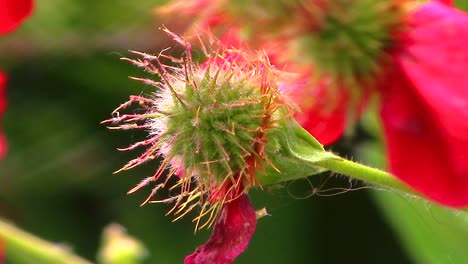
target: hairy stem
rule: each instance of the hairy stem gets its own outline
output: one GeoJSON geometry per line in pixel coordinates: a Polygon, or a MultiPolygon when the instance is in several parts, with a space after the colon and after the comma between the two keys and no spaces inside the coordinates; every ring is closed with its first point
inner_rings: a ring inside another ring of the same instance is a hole
{"type": "Polygon", "coordinates": [[[333,172],[334,172],[349,176],[356,179],[362,180],[366,182],[378,185],[396,190],[402,191],[409,194],[418,195],[414,190],[393,175],[387,172],[345,159],[339,156],[334,155],[334,157],[330,159],[322,160],[315,163],[315,165],[322,167],[333,172]]]}

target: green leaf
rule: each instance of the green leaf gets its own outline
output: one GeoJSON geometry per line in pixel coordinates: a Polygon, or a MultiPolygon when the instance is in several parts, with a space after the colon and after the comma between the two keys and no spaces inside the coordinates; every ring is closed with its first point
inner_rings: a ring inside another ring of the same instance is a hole
{"type": "Polygon", "coordinates": [[[439,263],[464,264],[468,259],[468,213],[439,206],[418,199],[413,200],[388,192],[374,192],[374,195],[383,212],[386,216],[400,238],[403,245],[416,263],[425,263],[423,264],[439,263]]]}

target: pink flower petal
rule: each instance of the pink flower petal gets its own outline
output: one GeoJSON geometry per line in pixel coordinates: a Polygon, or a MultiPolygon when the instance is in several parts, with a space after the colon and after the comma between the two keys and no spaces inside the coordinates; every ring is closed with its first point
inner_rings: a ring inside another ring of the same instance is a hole
{"type": "Polygon", "coordinates": [[[455,207],[468,206],[468,121],[468,43],[468,15],[442,4],[433,2],[422,6],[411,15],[409,21],[409,30],[403,38],[402,48],[394,54],[395,61],[400,68],[400,76],[394,77],[384,91],[382,114],[387,140],[390,162],[390,168],[393,173],[422,193],[442,204],[455,207]]]}
{"type": "Polygon", "coordinates": [[[256,215],[247,195],[243,194],[242,196],[226,204],[220,213],[214,227],[213,233],[208,242],[201,246],[192,254],[186,257],[184,263],[187,264],[230,264],[245,250],[254,232],[256,225],[256,215]]]}
{"type": "Polygon", "coordinates": [[[28,17],[31,13],[33,6],[33,0],[0,0],[0,35],[10,32],[17,28],[24,19],[28,17]]]}

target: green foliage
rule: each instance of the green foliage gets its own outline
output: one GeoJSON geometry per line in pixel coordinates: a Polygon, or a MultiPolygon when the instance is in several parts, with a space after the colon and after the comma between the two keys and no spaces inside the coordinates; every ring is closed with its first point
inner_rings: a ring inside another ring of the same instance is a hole
{"type": "Polygon", "coordinates": [[[406,248],[407,253],[411,256],[415,263],[428,264],[444,263],[457,264],[464,264],[468,259],[468,251],[466,250],[468,245],[468,213],[446,208],[428,203],[424,201],[407,197],[392,193],[379,192],[375,194],[376,200],[389,221],[394,227],[396,232],[401,239],[402,243],[406,248]]]}
{"type": "Polygon", "coordinates": [[[457,8],[463,10],[468,11],[468,1],[466,0],[455,0],[454,3],[456,7],[457,8]]]}

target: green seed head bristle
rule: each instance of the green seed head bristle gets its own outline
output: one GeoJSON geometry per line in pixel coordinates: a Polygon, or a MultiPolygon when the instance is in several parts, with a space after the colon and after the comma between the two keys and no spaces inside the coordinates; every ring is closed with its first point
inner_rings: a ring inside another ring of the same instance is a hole
{"type": "Polygon", "coordinates": [[[178,137],[170,147],[170,156],[180,156],[186,171],[196,169],[200,177],[216,177],[220,183],[226,178],[244,169],[246,165],[246,158],[254,152],[253,146],[258,130],[262,123],[264,110],[264,104],[260,88],[257,84],[248,81],[240,76],[236,76],[225,70],[197,69],[205,72],[201,74],[196,73],[191,77],[193,83],[185,83],[184,92],[181,96],[186,106],[173,99],[174,105],[168,110],[174,114],[167,119],[167,135],[178,137]]]}
{"type": "Polygon", "coordinates": [[[121,170],[126,170],[159,157],[163,158],[160,167],[154,175],[144,180],[128,193],[132,193],[151,182],[159,181],[164,172],[168,170],[167,178],[155,186],[145,203],[149,201],[158,190],[167,186],[170,177],[177,175],[177,184],[168,187],[172,197],[152,202],[175,202],[171,210],[179,219],[198,205],[202,208],[199,216],[195,219],[198,229],[212,224],[223,204],[238,197],[251,187],[258,183],[255,175],[257,170],[271,164],[265,151],[270,130],[275,128],[284,117],[289,115],[289,108],[281,99],[277,85],[276,75],[267,59],[262,56],[256,56],[252,59],[239,50],[227,50],[218,47],[202,65],[192,62],[190,45],[173,33],[166,31],[175,40],[186,47],[185,57],[178,60],[172,57],[161,54],[157,56],[137,52],[143,59],[125,59],[136,65],[162,77],[160,82],[145,79],[133,78],[158,88],[152,97],[132,96],[128,102],[123,104],[113,112],[118,116],[103,122],[108,123],[120,123],[115,129],[129,129],[140,128],[149,131],[150,135],[148,139],[134,144],[123,150],[129,150],[141,146],[147,146],[146,151],[137,158],[127,163],[121,170]],[[119,111],[127,107],[133,103],[137,103],[147,111],[143,114],[120,115],[119,111]],[[167,58],[177,64],[167,65],[161,63],[160,58],[167,58]],[[198,226],[202,218],[208,218],[205,222],[198,226]]]}
{"type": "Polygon", "coordinates": [[[386,50],[391,45],[392,35],[399,23],[399,10],[395,1],[386,0],[382,1],[368,0],[337,0],[328,2],[324,10],[324,15],[317,29],[301,39],[299,44],[305,52],[311,56],[316,66],[315,70],[320,74],[325,74],[336,80],[342,85],[352,88],[372,81],[379,72],[382,61],[385,57],[386,50]]]}

